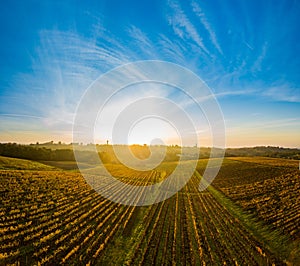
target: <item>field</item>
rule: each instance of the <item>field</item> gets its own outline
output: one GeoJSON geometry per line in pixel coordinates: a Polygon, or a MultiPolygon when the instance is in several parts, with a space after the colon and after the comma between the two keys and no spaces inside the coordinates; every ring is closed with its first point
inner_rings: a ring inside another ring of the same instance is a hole
{"type": "Polygon", "coordinates": [[[236,158],[239,167],[233,168],[225,164],[219,173],[218,179],[215,179],[214,186],[224,193],[228,197],[239,204],[246,210],[255,213],[261,220],[270,225],[275,229],[282,230],[284,234],[288,235],[293,239],[300,239],[300,199],[299,195],[300,189],[298,161],[273,159],[236,158]]]}
{"type": "MultiPolygon", "coordinates": [[[[300,222],[300,179],[298,167],[298,161],[279,159],[235,157],[226,158],[219,174],[208,189],[202,192],[198,190],[199,182],[206,163],[205,159],[199,161],[197,170],[184,188],[168,200],[150,206],[142,207],[126,206],[109,201],[90,188],[78,171],[74,170],[68,171],[30,161],[12,159],[1,157],[0,162],[0,265],[192,265],[274,265],[299,264],[300,222]]],[[[155,170],[142,172],[133,171],[120,165],[106,165],[110,172],[122,181],[136,185],[150,184],[162,180],[176,166],[171,163],[165,163],[155,170]]],[[[68,163],[65,168],[61,162],[56,165],[69,170],[68,163]]]]}

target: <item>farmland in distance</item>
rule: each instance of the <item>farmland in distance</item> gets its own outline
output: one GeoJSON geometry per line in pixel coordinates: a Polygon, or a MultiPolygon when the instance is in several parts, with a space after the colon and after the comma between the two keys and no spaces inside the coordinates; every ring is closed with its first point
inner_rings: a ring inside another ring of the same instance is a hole
{"type": "MultiPolygon", "coordinates": [[[[167,265],[299,265],[300,219],[300,179],[297,160],[273,159],[262,157],[226,157],[217,177],[208,189],[200,192],[198,188],[207,159],[199,159],[197,170],[186,185],[172,197],[160,203],[144,207],[126,206],[112,202],[98,194],[92,189],[77,170],[65,170],[31,161],[0,157],[0,215],[0,265],[167,265]]],[[[135,185],[153,184],[160,181],[176,167],[176,163],[168,162],[153,170],[141,172],[135,171],[118,164],[108,164],[107,167],[111,173],[122,181],[135,185]]],[[[127,197],[121,193],[119,197],[127,197]]]]}

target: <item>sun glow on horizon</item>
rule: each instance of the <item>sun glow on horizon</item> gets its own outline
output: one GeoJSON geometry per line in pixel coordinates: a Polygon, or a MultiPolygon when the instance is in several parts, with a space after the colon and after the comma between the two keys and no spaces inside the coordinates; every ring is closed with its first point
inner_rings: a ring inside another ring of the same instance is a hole
{"type": "Polygon", "coordinates": [[[180,137],[178,133],[174,127],[169,123],[163,120],[156,118],[146,118],[133,125],[129,133],[128,138],[128,145],[137,144],[144,145],[142,144],[153,145],[165,145],[163,144],[169,145],[171,139],[174,144],[174,142],[178,145],[182,144],[181,143],[180,137]]]}

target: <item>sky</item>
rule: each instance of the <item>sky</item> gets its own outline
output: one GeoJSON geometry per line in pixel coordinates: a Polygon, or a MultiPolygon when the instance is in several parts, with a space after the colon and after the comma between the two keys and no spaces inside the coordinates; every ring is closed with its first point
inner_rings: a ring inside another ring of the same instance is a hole
{"type": "MultiPolygon", "coordinates": [[[[157,60],[171,62],[194,72],[212,91],[222,111],[226,128],[226,147],[258,146],[264,145],[300,148],[300,1],[259,0],[166,1],[162,0],[128,1],[107,0],[89,1],[19,1],[0,1],[0,75],[0,142],[10,142],[29,143],[52,141],[71,142],[73,124],[76,111],[82,97],[91,84],[105,73],[125,64],[143,60],[157,60]]],[[[132,90],[125,90],[108,103],[102,117],[104,121],[97,126],[97,142],[105,144],[107,139],[111,141],[111,130],[113,119],[129,104],[138,99],[155,96],[173,100],[182,106],[182,97],[176,92],[163,86],[145,87],[132,90]]],[[[159,119],[148,118],[137,123],[128,136],[130,143],[144,143],[154,138],[162,138],[166,144],[177,143],[178,132],[170,122],[159,119]]],[[[196,125],[197,132],[208,132],[208,125],[197,124],[197,118],[202,117],[201,111],[190,108],[190,114],[196,125]]],[[[209,137],[199,134],[199,145],[208,147],[211,143],[209,137]]]]}

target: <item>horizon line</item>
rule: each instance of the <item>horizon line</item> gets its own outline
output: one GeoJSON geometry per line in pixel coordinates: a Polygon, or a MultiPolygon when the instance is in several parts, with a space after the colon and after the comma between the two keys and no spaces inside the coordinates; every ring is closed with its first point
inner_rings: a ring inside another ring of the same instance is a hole
{"type": "Polygon", "coordinates": [[[165,145],[157,144],[151,145],[153,144],[137,144],[139,143],[133,144],[123,144],[93,143],[75,143],[71,142],[69,143],[65,143],[60,141],[56,142],[52,141],[46,142],[41,143],[37,141],[36,143],[31,143],[11,142],[1,142],[0,140],[0,144],[14,144],[28,146],[38,145],[42,146],[45,145],[65,145],[72,146],[76,145],[81,146],[94,146],[92,145],[101,146],[142,146],[140,147],[147,146],[151,146],[156,147],[160,146],[167,147],[179,147],[200,148],[204,148],[225,149],[232,149],[253,148],[258,148],[265,147],[265,148],[294,149],[300,150],[300,147],[292,147],[267,145],[263,145],[243,146],[235,146],[220,148],[221,147],[204,146],[200,146],[196,145],[192,146],[181,146],[177,144],[171,144],[165,145]]]}

